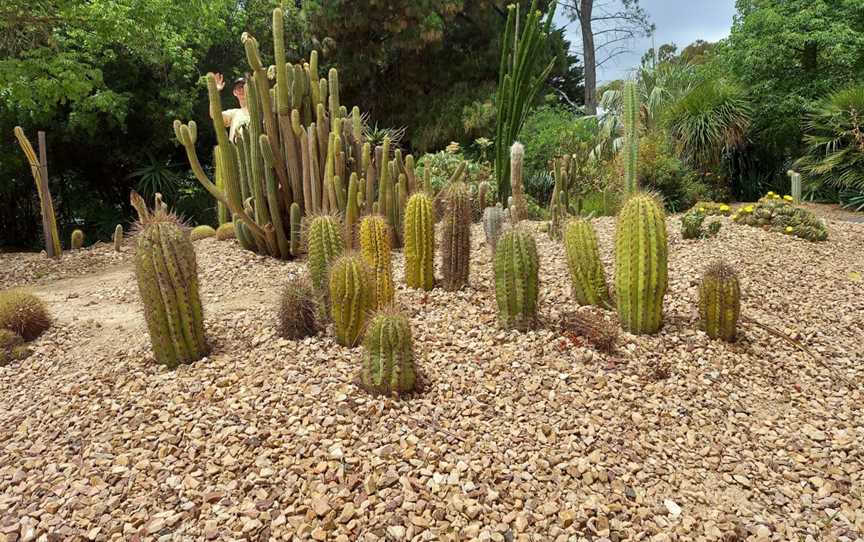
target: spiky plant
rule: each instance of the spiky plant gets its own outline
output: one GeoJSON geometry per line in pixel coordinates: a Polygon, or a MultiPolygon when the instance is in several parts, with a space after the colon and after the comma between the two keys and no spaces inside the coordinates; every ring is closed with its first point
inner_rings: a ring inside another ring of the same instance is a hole
{"type": "Polygon", "coordinates": [[[502,232],[506,225],[506,215],[503,209],[499,206],[485,208],[483,214],[482,223],[485,236],[486,244],[493,253],[502,232]]]}
{"type": "Polygon", "coordinates": [[[708,336],[714,339],[718,338],[729,342],[734,341],[737,333],[737,323],[740,313],[740,286],[736,271],[730,265],[720,262],[716,262],[708,267],[703,274],[699,289],[699,310],[702,326],[708,336]]]}
{"type": "Polygon", "coordinates": [[[521,228],[515,228],[503,233],[497,244],[494,267],[496,295],[499,323],[503,328],[523,330],[530,329],[536,325],[539,283],[538,277],[539,261],[536,243],[530,232],[521,228]]]}
{"type": "Polygon", "coordinates": [[[599,350],[608,353],[614,351],[618,336],[618,326],[599,313],[581,312],[569,312],[562,315],[560,323],[561,332],[575,335],[584,339],[599,350]]]}
{"type": "Polygon", "coordinates": [[[296,340],[316,335],[320,329],[317,317],[318,311],[316,295],[308,278],[295,277],[288,282],[281,295],[278,315],[279,329],[279,336],[289,340],[296,340]]]}
{"type": "Polygon", "coordinates": [[[596,235],[593,227],[589,221],[582,218],[571,219],[566,225],[564,232],[564,244],[568,268],[571,280],[571,291],[574,298],[579,305],[593,305],[606,308],[612,305],[600,256],[596,235]]]}
{"type": "Polygon", "coordinates": [[[443,285],[446,290],[457,290],[464,286],[468,283],[470,264],[471,230],[471,203],[470,192],[466,184],[459,182],[448,186],[445,192],[445,207],[441,235],[441,246],[443,285]]]}
{"type": "Polygon", "coordinates": [[[205,356],[209,350],[205,337],[203,323],[203,312],[199,293],[197,260],[190,236],[178,224],[178,220],[159,205],[150,213],[139,196],[133,192],[133,207],[144,210],[139,212],[138,233],[136,237],[135,273],[152,346],[157,362],[172,368],[180,364],[193,362],[205,356]]]}
{"type": "Polygon", "coordinates": [[[332,262],[341,255],[344,249],[344,243],[341,224],[337,217],[333,215],[316,215],[309,221],[306,231],[306,249],[308,257],[307,265],[314,289],[322,300],[326,300],[328,271],[332,262]]]}
{"type": "Polygon", "coordinates": [[[52,320],[46,305],[41,299],[34,295],[20,290],[14,289],[0,292],[0,329],[6,329],[19,335],[26,341],[33,341],[52,325],[52,320]]]}
{"type": "Polygon", "coordinates": [[[408,200],[405,211],[404,226],[405,279],[407,287],[429,291],[434,287],[434,259],[435,239],[433,206],[431,198],[423,192],[413,194],[408,200]]]}
{"type": "Polygon", "coordinates": [[[19,360],[24,358],[30,353],[25,345],[22,337],[16,333],[6,329],[0,329],[0,367],[5,366],[13,361],[19,360]]]}
{"type": "Polygon", "coordinates": [[[360,381],[363,387],[371,393],[396,396],[411,392],[415,388],[416,377],[414,359],[413,341],[409,321],[405,316],[392,309],[388,309],[378,313],[373,317],[365,334],[363,360],[360,381]]]}
{"type": "Polygon", "coordinates": [[[206,238],[215,237],[217,233],[215,229],[208,225],[199,225],[191,230],[190,235],[190,240],[194,242],[206,238]]]}
{"type": "Polygon", "coordinates": [[[122,246],[124,238],[124,232],[123,228],[121,224],[117,224],[113,236],[113,243],[115,252],[119,252],[122,250],[122,246]]]}
{"type": "Polygon", "coordinates": [[[391,244],[390,228],[385,219],[379,215],[368,215],[360,221],[359,240],[361,255],[373,273],[376,292],[377,306],[381,308],[392,303],[394,296],[394,287],[392,275],[391,244]]]}
{"type": "Polygon", "coordinates": [[[527,205],[524,193],[524,146],[517,141],[511,146],[510,155],[510,184],[512,192],[512,205],[510,209],[512,221],[515,224],[528,218],[527,205]]]}
{"type": "Polygon", "coordinates": [[[216,236],[217,240],[222,241],[236,238],[235,228],[233,222],[225,222],[218,227],[216,231],[216,236]]]}
{"type": "Polygon", "coordinates": [[[616,231],[616,257],[615,280],[618,313],[621,325],[626,331],[636,334],[655,334],[663,324],[663,300],[667,287],[668,276],[667,263],[667,237],[663,207],[657,198],[648,194],[638,193],[628,199],[619,213],[616,231]]]}
{"type": "Polygon", "coordinates": [[[334,325],[337,341],[344,346],[353,347],[362,335],[364,331],[370,314],[377,305],[375,290],[371,272],[359,254],[351,253],[346,253],[333,262],[329,275],[329,290],[331,309],[331,315],[334,325]]]}
{"type": "Polygon", "coordinates": [[[624,132],[622,152],[624,165],[624,182],[626,191],[630,194],[635,193],[638,188],[637,170],[638,154],[638,133],[639,111],[640,107],[639,98],[635,81],[628,81],[624,83],[623,94],[623,124],[624,132]]]}
{"type": "Polygon", "coordinates": [[[84,243],[85,236],[82,230],[76,229],[72,231],[70,242],[70,246],[72,250],[77,250],[82,248],[84,243]]]}

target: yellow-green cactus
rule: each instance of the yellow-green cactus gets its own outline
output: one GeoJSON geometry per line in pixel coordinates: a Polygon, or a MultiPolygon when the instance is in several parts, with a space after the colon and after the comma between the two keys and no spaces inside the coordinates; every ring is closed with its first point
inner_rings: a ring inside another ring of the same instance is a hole
{"type": "Polygon", "coordinates": [[[539,260],[535,239],[526,229],[515,228],[505,232],[498,241],[495,253],[494,267],[496,296],[499,322],[502,328],[524,330],[532,328],[536,325],[539,287],[538,273],[539,269],[539,260]]]}
{"type": "Polygon", "coordinates": [[[600,256],[596,235],[590,222],[582,218],[571,219],[566,225],[564,232],[564,244],[568,268],[571,280],[571,291],[574,298],[579,305],[593,305],[608,308],[612,305],[600,256]]]}
{"type": "Polygon", "coordinates": [[[413,343],[409,321],[406,317],[389,309],[376,314],[370,323],[365,335],[363,361],[360,379],[362,386],[371,393],[398,396],[412,391],[415,387],[416,377],[414,359],[413,343]]]}
{"type": "Polygon", "coordinates": [[[433,206],[431,198],[424,193],[414,193],[407,202],[404,221],[405,280],[408,287],[430,291],[434,286],[434,255],[435,239],[433,206]]]}
{"type": "Polygon", "coordinates": [[[76,228],[71,235],[70,246],[72,250],[77,250],[82,248],[84,243],[85,236],[82,230],[76,228]]]}
{"type": "Polygon", "coordinates": [[[377,304],[379,308],[386,306],[392,303],[394,296],[394,287],[392,275],[391,246],[391,240],[390,229],[385,219],[379,215],[368,215],[361,220],[359,231],[359,242],[362,257],[373,273],[376,292],[377,304]]]}
{"type": "Polygon", "coordinates": [[[329,290],[331,309],[331,317],[333,321],[337,340],[341,345],[353,347],[363,334],[370,313],[377,306],[375,288],[372,282],[371,272],[359,254],[347,253],[335,260],[332,265],[329,276],[329,290]]]}
{"type": "Polygon", "coordinates": [[[702,326],[708,336],[714,339],[718,338],[729,342],[734,341],[737,333],[737,323],[740,313],[740,284],[734,268],[722,262],[717,262],[706,269],[703,275],[699,289],[699,309],[702,326]]]}

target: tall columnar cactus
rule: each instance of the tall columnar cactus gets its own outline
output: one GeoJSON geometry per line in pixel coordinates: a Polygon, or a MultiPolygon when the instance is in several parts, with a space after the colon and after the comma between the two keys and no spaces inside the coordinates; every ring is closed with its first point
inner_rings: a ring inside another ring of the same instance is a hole
{"type": "Polygon", "coordinates": [[[640,107],[637,86],[634,81],[628,81],[624,83],[623,94],[623,120],[624,134],[622,152],[622,156],[624,164],[624,182],[627,193],[632,194],[638,190],[637,168],[638,156],[638,134],[639,112],[640,107]]]}
{"type": "Polygon", "coordinates": [[[528,219],[527,208],[527,204],[525,198],[523,184],[524,172],[524,146],[517,141],[513,143],[510,153],[510,173],[511,177],[510,182],[512,193],[512,198],[511,217],[514,223],[528,219]]]}
{"type": "Polygon", "coordinates": [[[571,289],[573,297],[579,305],[592,305],[608,308],[612,306],[602,263],[600,258],[597,240],[594,229],[589,221],[582,218],[577,218],[569,220],[564,230],[564,243],[567,262],[571,280],[571,289]]]}
{"type": "Polygon", "coordinates": [[[737,323],[740,313],[740,287],[738,278],[734,268],[724,263],[718,262],[709,266],[704,272],[699,289],[699,310],[703,329],[713,339],[721,339],[729,342],[734,341],[737,331],[737,323]]]}
{"type": "Polygon", "coordinates": [[[496,245],[506,223],[506,212],[499,206],[485,208],[483,213],[482,222],[485,235],[486,244],[494,254],[496,245]]]}
{"type": "Polygon", "coordinates": [[[430,291],[434,286],[434,257],[435,241],[433,205],[430,197],[424,193],[414,193],[407,202],[404,221],[405,280],[408,287],[430,291]]]}
{"type": "MultiPolygon", "coordinates": [[[[49,188],[47,174],[47,165],[38,157],[29,140],[20,126],[16,126],[13,131],[26,157],[34,179],[39,197],[46,254],[52,258],[59,258],[62,253],[61,245],[53,203],[49,188]]],[[[40,152],[45,153],[44,146],[44,133],[39,133],[40,152]]]]}
{"type": "MultiPolygon", "coordinates": [[[[157,362],[173,368],[182,363],[188,363],[202,358],[208,351],[203,325],[203,314],[199,293],[196,255],[189,236],[178,224],[177,219],[158,207],[152,213],[145,211],[139,218],[141,229],[136,239],[135,272],[151,343],[157,362]]],[[[138,195],[133,192],[133,206],[137,203],[136,208],[146,208],[138,195]]]]}
{"type": "Polygon", "coordinates": [[[114,248],[115,252],[120,252],[122,249],[122,245],[124,237],[124,232],[123,228],[121,224],[117,224],[113,236],[113,240],[114,248]]]}
{"type": "Polygon", "coordinates": [[[413,341],[409,322],[407,318],[391,309],[376,314],[370,323],[365,335],[364,344],[363,364],[360,376],[361,385],[371,393],[397,396],[411,392],[415,386],[416,377],[414,361],[413,341]]]}
{"type": "Polygon", "coordinates": [[[70,246],[72,250],[77,250],[83,247],[85,237],[83,231],[79,229],[76,229],[72,231],[70,242],[70,246]]]}
{"type": "Polygon", "coordinates": [[[344,249],[344,243],[341,224],[334,215],[317,215],[312,218],[307,227],[306,240],[309,273],[315,290],[326,301],[327,281],[329,268],[333,261],[341,255],[344,249]]]}
{"type": "Polygon", "coordinates": [[[459,182],[448,186],[445,193],[446,206],[444,213],[441,235],[441,248],[443,285],[446,290],[457,290],[468,283],[470,264],[471,232],[471,216],[472,212],[470,192],[466,184],[459,182]]]}
{"type": "Polygon", "coordinates": [[[474,206],[476,215],[473,220],[478,221],[482,218],[483,211],[489,206],[489,192],[490,186],[487,181],[479,183],[477,190],[477,198],[474,206]]]}
{"type": "Polygon", "coordinates": [[[626,331],[636,334],[651,334],[657,332],[663,324],[663,300],[667,287],[668,276],[667,263],[667,236],[663,208],[657,198],[648,194],[638,193],[628,199],[619,213],[616,232],[616,259],[615,280],[618,314],[622,326],[626,331]]]}
{"type": "Polygon", "coordinates": [[[349,183],[347,195],[345,222],[346,233],[345,234],[346,245],[352,249],[356,248],[356,227],[359,216],[358,191],[358,178],[356,173],[352,173],[349,183]]]}
{"type": "Polygon", "coordinates": [[[331,308],[331,317],[333,321],[337,340],[342,345],[352,347],[356,344],[364,331],[369,315],[377,305],[375,287],[372,281],[371,271],[358,254],[346,253],[333,262],[329,276],[329,292],[331,308]]]}
{"type": "Polygon", "coordinates": [[[525,229],[515,228],[504,233],[497,243],[494,266],[496,295],[499,323],[503,328],[523,330],[530,329],[536,324],[539,286],[538,281],[539,262],[536,244],[532,234],[525,229]]]}
{"type": "Polygon", "coordinates": [[[394,296],[394,287],[392,275],[391,246],[391,236],[390,229],[385,219],[379,215],[370,215],[363,218],[360,223],[359,234],[359,242],[362,257],[374,275],[377,304],[379,308],[392,304],[394,296]]]}

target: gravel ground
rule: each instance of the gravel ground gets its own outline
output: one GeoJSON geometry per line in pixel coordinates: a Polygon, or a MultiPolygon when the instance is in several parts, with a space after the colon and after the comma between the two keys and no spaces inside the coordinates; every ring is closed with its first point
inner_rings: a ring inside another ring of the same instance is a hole
{"type": "MultiPolygon", "coordinates": [[[[293,343],[276,337],[274,315],[279,289],[303,264],[258,257],[231,243],[207,239],[197,243],[208,334],[214,346],[211,357],[170,372],[153,363],[130,266],[103,254],[103,271],[43,284],[47,277],[68,276],[68,271],[50,269],[30,288],[47,299],[59,323],[33,344],[33,355],[0,371],[0,539],[13,540],[444,540],[519,541],[648,540],[859,540],[864,538],[864,390],[864,284],[856,273],[864,273],[864,225],[829,221],[830,240],[817,244],[728,222],[713,240],[682,241],[675,216],[670,219],[670,289],[665,301],[666,325],[656,337],[635,337],[622,332],[617,352],[607,356],[567,340],[554,330],[559,313],[573,309],[562,248],[540,233],[542,330],[523,334],[496,329],[490,260],[475,226],[471,287],[458,293],[397,290],[397,301],[411,317],[419,359],[430,384],[423,394],[401,402],[368,396],[353,385],[361,350],[338,347],[328,335],[293,343]],[[694,305],[699,271],[716,256],[729,260],[742,275],[744,315],[797,338],[818,356],[819,362],[762,329],[747,325],[735,345],[711,341],[697,329],[694,305]]],[[[613,219],[595,220],[607,273],[612,273],[613,219]]],[[[3,271],[2,285],[34,283],[34,279],[3,271]]],[[[395,255],[396,282],[402,284],[402,256],[395,255]]]]}

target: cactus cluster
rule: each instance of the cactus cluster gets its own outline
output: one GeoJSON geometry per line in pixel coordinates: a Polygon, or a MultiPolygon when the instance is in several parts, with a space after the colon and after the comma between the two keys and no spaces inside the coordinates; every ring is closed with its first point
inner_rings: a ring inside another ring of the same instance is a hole
{"type": "Polygon", "coordinates": [[[188,234],[178,225],[178,221],[159,204],[153,212],[148,211],[139,195],[132,193],[133,206],[139,211],[139,232],[136,239],[135,273],[153,350],[157,361],[169,367],[198,360],[207,354],[208,348],[204,333],[202,307],[199,294],[196,254],[188,234]]]}
{"type": "Polygon", "coordinates": [[[569,220],[565,228],[564,235],[564,245],[568,268],[571,280],[571,289],[573,297],[579,305],[593,305],[605,308],[612,306],[604,271],[600,258],[596,235],[594,229],[589,221],[581,218],[569,220]]]}
{"type": "Polygon", "coordinates": [[[419,192],[412,195],[408,201],[405,209],[404,228],[405,282],[408,287],[428,291],[434,287],[434,271],[435,229],[433,206],[431,198],[423,192],[419,192]]]}
{"type": "Polygon", "coordinates": [[[351,347],[355,346],[365,330],[368,317],[377,305],[375,289],[371,272],[363,260],[358,254],[346,253],[333,262],[329,275],[329,296],[331,311],[331,315],[337,340],[341,345],[351,347]]]}
{"type": "Polygon", "coordinates": [[[499,324],[506,329],[526,330],[536,326],[539,285],[539,259],[535,240],[529,232],[522,228],[514,228],[504,233],[498,241],[494,260],[495,287],[499,324]]]}
{"type": "Polygon", "coordinates": [[[697,239],[701,238],[712,237],[721,231],[722,223],[718,220],[713,220],[708,224],[707,228],[702,227],[706,218],[706,212],[701,208],[694,207],[681,216],[681,231],[683,239],[697,239]]]}
{"type": "Polygon", "coordinates": [[[705,270],[699,288],[699,312],[702,326],[708,336],[714,339],[718,338],[729,342],[734,341],[737,333],[737,324],[740,313],[740,287],[738,278],[734,269],[725,263],[718,262],[711,265],[705,270]]]}
{"type": "Polygon", "coordinates": [[[709,201],[699,201],[689,210],[691,211],[696,210],[707,216],[730,216],[732,212],[731,208],[728,204],[709,201]]]}
{"type": "Polygon", "coordinates": [[[466,184],[459,182],[448,186],[444,194],[445,208],[441,232],[442,283],[445,290],[459,290],[468,283],[470,263],[472,203],[470,196],[470,192],[466,184]]]}
{"type": "Polygon", "coordinates": [[[551,238],[556,239],[561,239],[563,228],[570,214],[569,201],[569,196],[573,183],[573,177],[572,161],[569,155],[554,159],[553,166],[554,186],[549,206],[551,219],[548,232],[551,238]]]}
{"type": "Polygon", "coordinates": [[[362,367],[360,374],[360,383],[369,393],[398,396],[406,394],[414,390],[416,380],[413,341],[409,322],[407,318],[391,309],[387,309],[376,314],[372,319],[365,334],[362,367]]]}
{"type": "Polygon", "coordinates": [[[372,273],[375,286],[377,306],[381,308],[391,304],[394,298],[394,284],[392,276],[391,243],[391,231],[385,219],[379,215],[368,215],[361,220],[359,231],[359,241],[361,255],[372,273]]]}
{"type": "Polygon", "coordinates": [[[770,192],[754,205],[745,206],[732,215],[732,220],[736,222],[794,236],[815,242],[827,240],[828,232],[823,222],[818,217],[808,210],[795,205],[791,196],[782,197],[770,192]]]}

